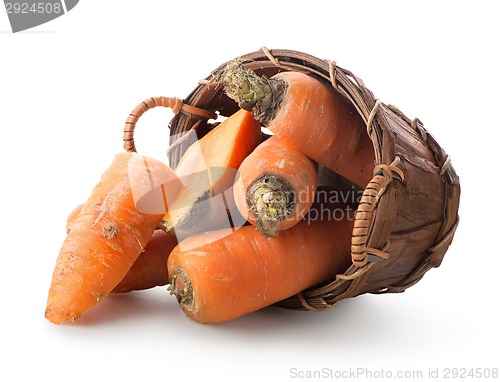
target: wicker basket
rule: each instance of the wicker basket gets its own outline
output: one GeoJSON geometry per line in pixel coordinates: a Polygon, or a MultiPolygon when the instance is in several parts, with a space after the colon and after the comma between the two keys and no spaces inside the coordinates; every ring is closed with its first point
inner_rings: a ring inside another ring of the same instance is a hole
{"type": "MultiPolygon", "coordinates": [[[[319,59],[304,53],[288,50],[271,50],[264,48],[258,51],[241,56],[243,63],[258,74],[271,76],[281,71],[291,70],[305,72],[330,85],[355,107],[366,123],[366,132],[373,142],[376,164],[372,181],[366,187],[357,211],[352,240],[352,264],[346,272],[327,283],[304,291],[276,304],[285,308],[305,310],[324,310],[343,299],[367,293],[387,293],[402,292],[419,281],[429,269],[439,266],[453,238],[458,222],[458,211],[460,192],[459,179],[450,162],[450,158],[423,126],[420,120],[408,118],[395,107],[379,101],[357,76],[349,71],[336,66],[335,62],[319,59]],[[371,222],[369,227],[358,222],[367,219],[371,222]]],[[[171,140],[170,163],[174,168],[186,146],[179,137],[194,129],[200,137],[212,127],[208,120],[215,110],[222,115],[229,116],[237,110],[238,106],[224,94],[222,90],[201,82],[183,101],[177,100],[176,113],[170,124],[171,140]],[[208,112],[199,112],[199,108],[208,112]]],[[[225,67],[225,62],[207,77],[207,81],[225,67]]]]}

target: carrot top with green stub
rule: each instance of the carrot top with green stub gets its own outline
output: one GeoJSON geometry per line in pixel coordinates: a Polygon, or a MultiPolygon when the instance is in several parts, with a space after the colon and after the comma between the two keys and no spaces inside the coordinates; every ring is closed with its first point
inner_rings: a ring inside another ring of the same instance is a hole
{"type": "Polygon", "coordinates": [[[247,156],[239,168],[238,177],[233,188],[234,198],[237,207],[241,214],[265,236],[271,238],[277,236],[280,230],[288,229],[300,221],[308,211],[314,199],[317,180],[317,165],[303,154],[291,147],[285,142],[277,137],[273,136],[260,144],[252,153],[247,156]]]}
{"type": "Polygon", "coordinates": [[[281,72],[269,78],[259,76],[253,71],[246,68],[241,60],[234,60],[213,78],[213,83],[222,85],[227,95],[238,103],[240,107],[251,112],[260,122],[277,136],[312,159],[338,173],[363,188],[370,182],[374,165],[374,151],[372,141],[367,133],[364,121],[354,107],[330,86],[309,74],[292,71],[281,72]]]}
{"type": "Polygon", "coordinates": [[[242,109],[252,112],[255,117],[264,125],[268,125],[274,117],[281,104],[282,98],[286,91],[287,82],[276,78],[269,79],[265,76],[259,77],[252,70],[246,69],[240,60],[236,59],[228,64],[222,72],[212,80],[222,83],[225,91],[228,96],[237,102],[242,109]]]}

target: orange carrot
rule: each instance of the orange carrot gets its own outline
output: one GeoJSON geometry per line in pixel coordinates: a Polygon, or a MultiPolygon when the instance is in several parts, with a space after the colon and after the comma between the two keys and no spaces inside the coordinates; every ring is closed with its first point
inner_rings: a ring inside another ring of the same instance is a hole
{"type": "Polygon", "coordinates": [[[252,114],[244,110],[239,110],[221,123],[202,138],[190,146],[181,158],[175,172],[184,183],[184,187],[169,209],[169,213],[164,219],[167,225],[172,226],[179,238],[188,236],[194,232],[198,232],[215,227],[219,224],[221,218],[227,222],[228,218],[223,210],[232,208],[232,192],[224,192],[232,187],[237,170],[244,158],[259,144],[261,137],[260,124],[253,118],[252,114]]]}
{"type": "MultiPolygon", "coordinates": [[[[166,264],[169,254],[178,243],[176,236],[168,233],[160,229],[156,229],[144,249],[132,266],[124,278],[112,291],[114,293],[121,293],[136,290],[148,289],[157,286],[162,286],[168,284],[168,276],[166,264]]],[[[68,217],[66,226],[68,234],[85,204],[81,204],[74,209],[68,217]]]]}
{"type": "Polygon", "coordinates": [[[255,72],[245,68],[239,59],[227,65],[224,71],[213,80],[224,83],[226,94],[240,104],[241,108],[251,111],[261,123],[276,135],[312,159],[324,165],[363,188],[371,181],[374,162],[374,150],[364,122],[357,111],[329,86],[310,75],[298,72],[281,72],[269,79],[257,76],[255,72]]]}
{"type": "Polygon", "coordinates": [[[217,323],[231,320],[275,303],[328,280],[347,269],[350,263],[350,239],[352,232],[353,221],[346,219],[341,221],[314,221],[309,224],[304,220],[287,230],[282,231],[274,240],[267,240],[251,226],[245,226],[224,237],[224,232],[214,231],[192,236],[179,244],[172,252],[168,261],[171,293],[175,295],[182,309],[191,319],[203,323],[217,323]],[[183,246],[194,249],[182,251],[183,246]],[[198,242],[207,243],[196,248],[198,242]]]}
{"type": "Polygon", "coordinates": [[[168,277],[167,260],[171,252],[177,244],[177,240],[175,235],[169,234],[160,229],[156,229],[148,242],[144,250],[134,263],[123,279],[112,291],[114,293],[121,293],[152,288],[158,286],[165,286],[168,282],[168,277]]]}
{"type": "Polygon", "coordinates": [[[78,319],[83,314],[105,298],[125,276],[145,247],[166,211],[169,203],[177,194],[182,186],[174,171],[159,161],[134,153],[117,154],[112,163],[104,173],[77,217],[63,243],[55,267],[48,295],[45,317],[50,321],[57,324],[78,319]]]}
{"type": "Polygon", "coordinates": [[[300,152],[292,148],[286,143],[274,135],[262,143],[244,160],[239,168],[238,176],[233,189],[235,202],[241,214],[266,237],[275,237],[279,231],[292,227],[304,217],[314,201],[317,179],[317,166],[310,159],[300,152]]]}

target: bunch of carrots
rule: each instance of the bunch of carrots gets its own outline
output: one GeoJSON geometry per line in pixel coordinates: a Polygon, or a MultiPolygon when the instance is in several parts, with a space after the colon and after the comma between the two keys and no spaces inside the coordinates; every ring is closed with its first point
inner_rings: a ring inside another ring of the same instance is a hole
{"type": "Polygon", "coordinates": [[[372,143],[364,132],[363,122],[355,110],[327,85],[304,73],[286,71],[270,78],[260,77],[235,59],[214,80],[241,108],[187,149],[175,170],[162,162],[135,152],[117,154],[87,200],[70,214],[67,221],[67,234],[57,259],[48,295],[45,318],[57,324],[76,320],[111,293],[120,293],[167,285],[186,315],[200,323],[216,323],[230,320],[273,304],[331,279],[348,268],[351,262],[351,240],[354,210],[342,205],[346,212],[341,220],[330,215],[310,220],[312,211],[319,208],[334,210],[339,204],[318,198],[320,189],[331,187],[321,174],[325,172],[340,175],[361,190],[370,181],[374,158],[372,143]],[[262,126],[272,132],[271,136],[262,133],[262,126]]]}

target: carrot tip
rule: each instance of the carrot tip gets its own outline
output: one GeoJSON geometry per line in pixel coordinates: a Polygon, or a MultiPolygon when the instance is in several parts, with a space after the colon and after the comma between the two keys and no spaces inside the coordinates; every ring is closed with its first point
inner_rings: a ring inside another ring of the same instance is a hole
{"type": "Polygon", "coordinates": [[[59,310],[56,310],[51,308],[47,308],[45,312],[45,318],[49,321],[55,324],[59,324],[67,322],[73,322],[79,319],[81,317],[80,316],[74,313],[70,313],[59,310]]]}

